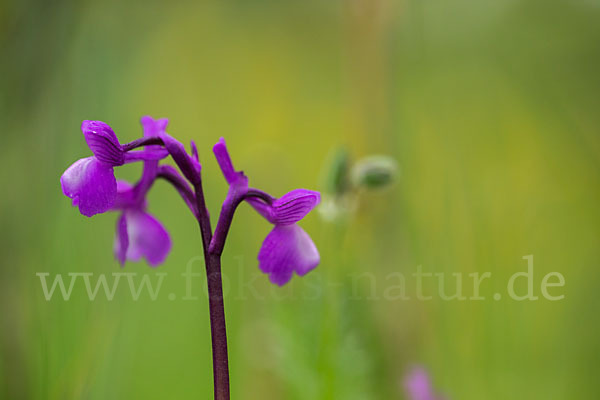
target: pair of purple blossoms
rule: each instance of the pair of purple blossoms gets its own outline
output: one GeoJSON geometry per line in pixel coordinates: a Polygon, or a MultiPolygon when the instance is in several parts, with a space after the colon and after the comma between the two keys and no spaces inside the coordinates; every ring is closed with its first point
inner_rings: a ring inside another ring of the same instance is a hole
{"type": "MultiPolygon", "coordinates": [[[[192,155],[188,154],[182,144],[165,132],[168,119],[157,119],[146,116],[141,118],[144,137],[122,146],[110,126],[100,121],[83,121],[81,128],[93,156],[78,160],[65,171],[60,179],[63,193],[72,200],[73,206],[78,206],[81,214],[89,217],[108,211],[121,212],[117,222],[114,250],[115,256],[122,266],[126,260],[137,261],[144,257],[150,266],[157,266],[164,261],[172,246],[169,234],[160,222],[147,211],[146,195],[157,178],[162,178],[172,183],[198,220],[199,216],[198,207],[205,202],[198,202],[193,188],[201,187],[201,167],[195,142],[191,142],[192,155]],[[115,179],[114,167],[138,161],[144,162],[141,179],[134,185],[115,179]],[[182,173],[169,165],[161,165],[159,161],[171,155],[182,173]],[[143,145],[144,150],[133,150],[143,145]]],[[[245,201],[275,226],[265,239],[258,254],[259,267],[263,273],[269,274],[270,281],[281,286],[290,280],[294,272],[301,276],[315,268],[320,260],[318,250],[307,233],[296,224],[320,202],[320,193],[304,189],[296,189],[277,199],[260,190],[249,188],[247,177],[240,171],[235,171],[223,138],[212,148],[218,163],[229,186],[229,190],[221,211],[221,218],[232,218],[234,210],[240,202],[245,201]]],[[[219,224],[209,246],[222,250],[230,224],[219,224]]]]}

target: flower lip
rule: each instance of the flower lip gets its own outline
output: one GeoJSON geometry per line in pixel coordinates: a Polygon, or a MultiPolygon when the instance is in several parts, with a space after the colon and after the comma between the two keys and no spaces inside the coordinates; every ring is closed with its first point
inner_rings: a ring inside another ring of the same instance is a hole
{"type": "Polygon", "coordinates": [[[317,266],[320,260],[320,255],[310,236],[298,225],[293,224],[291,225],[276,225],[267,236],[264,241],[258,255],[259,267],[263,273],[268,274],[271,282],[280,286],[285,285],[292,277],[294,272],[300,276],[305,275],[317,266]]]}
{"type": "Polygon", "coordinates": [[[117,227],[114,248],[115,256],[122,266],[125,260],[138,261],[143,257],[151,267],[155,267],[164,262],[172,246],[170,236],[160,221],[151,215],[141,210],[133,209],[126,209],[117,222],[117,227]]]}
{"type": "Polygon", "coordinates": [[[98,160],[112,166],[124,165],[124,156],[123,151],[117,137],[111,127],[107,124],[101,121],[83,120],[81,128],[87,144],[98,160]]]}
{"type": "Polygon", "coordinates": [[[77,161],[70,166],[63,174],[60,179],[61,185],[63,192],[67,197],[71,198],[74,206],[78,206],[81,214],[90,217],[96,214],[106,212],[114,205],[117,194],[117,186],[112,167],[101,162],[95,157],[88,157],[77,161]]]}

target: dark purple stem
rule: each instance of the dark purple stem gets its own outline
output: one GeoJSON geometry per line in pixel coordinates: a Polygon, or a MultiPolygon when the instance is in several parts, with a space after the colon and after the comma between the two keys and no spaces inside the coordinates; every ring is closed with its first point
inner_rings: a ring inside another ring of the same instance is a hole
{"type": "MultiPolygon", "coordinates": [[[[229,400],[230,396],[226,326],[222,285],[220,255],[209,252],[212,233],[210,218],[205,201],[200,172],[194,163],[196,155],[192,159],[180,144],[165,134],[160,141],[166,148],[184,176],[192,184],[194,191],[194,196],[195,215],[200,227],[204,257],[206,267],[210,317],[212,348],[214,388],[214,400],[229,400]]],[[[183,179],[179,174],[173,175],[168,168],[163,170],[163,178],[168,179],[180,189],[189,186],[180,184],[183,179]]],[[[139,140],[125,145],[122,149],[131,149],[144,145],[157,143],[139,140]]],[[[186,194],[184,198],[190,196],[186,194]]]]}
{"type": "Polygon", "coordinates": [[[220,256],[222,254],[227,236],[232,222],[235,211],[241,202],[248,198],[258,198],[270,206],[275,199],[273,197],[266,193],[257,189],[249,189],[243,193],[239,194],[228,195],[222,206],[221,211],[213,237],[210,243],[209,251],[220,256]]]}
{"type": "Polygon", "coordinates": [[[227,235],[229,231],[236,208],[243,200],[243,196],[227,196],[227,197],[222,206],[219,218],[214,235],[210,243],[209,252],[220,257],[222,253],[227,235]]]}
{"type": "Polygon", "coordinates": [[[230,396],[229,383],[228,360],[226,326],[222,286],[220,254],[211,253],[209,249],[212,236],[212,232],[210,224],[210,218],[206,207],[201,180],[194,185],[196,196],[196,206],[198,210],[198,220],[202,236],[202,241],[204,252],[206,268],[209,299],[209,305],[211,328],[214,387],[214,396],[215,400],[229,400],[230,396]]]}
{"type": "Polygon", "coordinates": [[[229,389],[228,358],[225,314],[222,288],[221,265],[221,256],[227,234],[231,225],[236,208],[246,197],[257,197],[271,205],[273,198],[262,191],[251,189],[241,195],[227,196],[222,208],[214,236],[211,234],[210,219],[205,203],[201,182],[195,185],[196,199],[196,206],[199,211],[198,218],[202,235],[206,266],[209,297],[209,303],[213,352],[214,393],[216,400],[229,400],[230,396],[229,389]]]}
{"type": "MultiPolygon", "coordinates": [[[[165,165],[158,167],[155,171],[155,176],[165,179],[175,187],[196,217],[200,228],[206,268],[209,299],[213,364],[214,388],[214,400],[229,400],[230,396],[226,326],[222,285],[221,266],[221,256],[235,211],[240,203],[246,199],[253,198],[258,199],[267,205],[271,205],[275,199],[268,194],[256,189],[248,189],[246,184],[240,186],[235,183],[233,179],[228,179],[230,186],[229,192],[223,204],[217,225],[213,236],[209,214],[206,205],[203,190],[197,151],[195,143],[191,141],[192,153],[192,159],[187,153],[181,144],[165,133],[161,138],[142,138],[121,146],[123,151],[129,151],[138,147],[149,145],[162,145],[166,148],[184,176],[193,185],[193,193],[186,181],[173,167],[165,165]]],[[[225,153],[222,158],[217,157],[226,177],[233,178],[237,177],[225,148],[225,153]]]]}

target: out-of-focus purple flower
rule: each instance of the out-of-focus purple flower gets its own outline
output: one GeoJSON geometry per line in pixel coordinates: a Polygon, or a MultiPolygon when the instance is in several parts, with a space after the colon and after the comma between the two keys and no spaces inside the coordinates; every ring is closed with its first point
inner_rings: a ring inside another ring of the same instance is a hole
{"type": "MultiPolygon", "coordinates": [[[[144,166],[142,176],[139,183],[136,185],[135,190],[136,197],[143,197],[147,192],[154,181],[158,169],[159,159],[149,160],[144,161],[144,166]]],[[[156,120],[149,116],[145,116],[140,119],[140,122],[143,128],[143,134],[144,138],[162,137],[168,124],[168,119],[165,118],[156,120]]],[[[149,145],[144,149],[154,153],[158,151],[164,151],[160,145],[149,145]]]]}
{"type": "Polygon", "coordinates": [[[114,204],[117,193],[117,185],[113,168],[127,163],[143,160],[157,160],[165,157],[169,154],[163,149],[153,149],[125,152],[110,126],[100,121],[86,121],[82,123],[81,128],[87,143],[94,156],[78,160],[65,171],[60,179],[63,192],[66,196],[72,199],[73,206],[78,206],[81,214],[89,217],[109,210],[114,204]]]}
{"type": "MultiPolygon", "coordinates": [[[[146,258],[150,266],[156,266],[162,263],[170,251],[172,244],[169,234],[159,221],[146,211],[146,201],[145,196],[156,178],[158,167],[158,160],[145,160],[141,179],[133,188],[129,183],[122,181],[117,181],[117,196],[113,209],[121,211],[121,215],[118,219],[114,247],[115,256],[122,266],[126,260],[137,261],[142,257],[146,258]]],[[[143,116],[140,121],[143,127],[144,138],[160,137],[164,134],[168,123],[168,119],[160,119],[156,120],[149,116],[143,116]]],[[[160,149],[161,145],[149,145],[145,150],[155,152],[160,149]]]]}
{"type": "Polygon", "coordinates": [[[404,386],[409,400],[444,400],[445,398],[436,394],[433,389],[431,383],[429,376],[423,367],[415,367],[407,374],[404,380],[404,386]]]}
{"type": "Polygon", "coordinates": [[[146,258],[149,265],[155,267],[163,262],[171,249],[172,244],[168,232],[156,218],[146,212],[146,203],[144,199],[139,200],[135,192],[135,187],[124,181],[118,181],[118,192],[114,210],[120,210],[121,214],[117,221],[116,234],[114,246],[115,256],[122,266],[126,260],[139,261],[142,257],[146,258]]]}
{"type": "MultiPolygon", "coordinates": [[[[264,200],[253,197],[247,197],[246,201],[252,205],[259,213],[275,226],[266,237],[258,254],[259,267],[262,272],[268,275],[271,282],[280,286],[286,284],[292,278],[294,271],[298,276],[303,276],[316,267],[320,260],[319,252],[309,235],[296,223],[309,213],[320,201],[320,193],[304,189],[298,189],[290,192],[268,204],[264,200]]],[[[224,140],[222,137],[219,142],[214,146],[213,150],[225,178],[230,185],[228,197],[243,196],[248,192],[248,180],[242,171],[235,171],[224,140]]]]}

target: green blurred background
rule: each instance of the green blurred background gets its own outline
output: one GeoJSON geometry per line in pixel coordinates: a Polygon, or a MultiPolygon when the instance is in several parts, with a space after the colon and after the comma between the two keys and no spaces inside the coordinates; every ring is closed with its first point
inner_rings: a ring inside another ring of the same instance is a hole
{"type": "MultiPolygon", "coordinates": [[[[123,289],[110,302],[101,294],[92,302],[77,284],[70,301],[44,299],[37,273],[121,272],[112,255],[115,214],[83,218],[61,193],[58,177],[75,160],[89,154],[78,126],[84,118],[109,122],[123,143],[141,136],[140,116],[169,117],[169,132],[184,142],[195,139],[200,151],[208,203],[213,219],[227,190],[210,150],[220,136],[226,137],[236,165],[249,175],[252,185],[278,195],[297,187],[320,188],[331,152],[344,145],[356,159],[372,153],[390,154],[403,171],[394,187],[380,194],[362,194],[357,211],[342,222],[328,223],[313,212],[302,224],[320,248],[322,260],[317,270],[279,290],[258,273],[255,256],[270,226],[245,205],[237,214],[223,257],[233,399],[403,399],[402,378],[412,364],[426,366],[437,389],[452,399],[599,399],[598,263],[600,254],[600,2],[593,0],[466,0],[240,1],[168,2],[4,0],[0,5],[0,108],[2,165],[0,303],[0,399],[210,399],[212,386],[208,308],[201,278],[193,283],[197,301],[183,301],[182,273],[191,261],[196,272],[202,272],[198,228],[174,191],[161,181],[150,192],[150,210],[167,225],[175,244],[160,272],[168,273],[156,302],[144,295],[135,303],[123,289]],[[486,301],[393,301],[382,296],[392,272],[412,273],[419,264],[428,272],[492,272],[492,279],[481,287],[486,301]],[[536,295],[543,275],[554,270],[565,275],[564,301],[493,301],[490,294],[504,291],[509,276],[526,268],[523,255],[534,254],[536,295]],[[353,279],[365,271],[374,279],[378,291],[373,296],[370,279],[353,279]]],[[[141,170],[139,165],[120,168],[117,176],[135,181],[141,170]]],[[[155,273],[143,263],[127,263],[125,272],[155,273]]]]}

